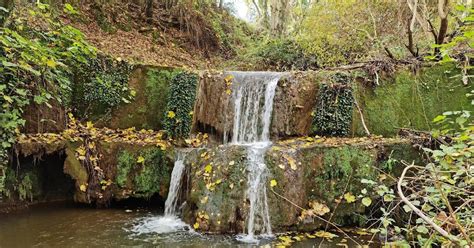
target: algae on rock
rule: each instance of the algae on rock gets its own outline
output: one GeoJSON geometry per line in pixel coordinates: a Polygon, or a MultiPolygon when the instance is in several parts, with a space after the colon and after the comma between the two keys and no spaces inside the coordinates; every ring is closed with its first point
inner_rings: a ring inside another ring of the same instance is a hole
{"type": "MultiPolygon", "coordinates": [[[[360,82],[356,83],[355,95],[362,110],[367,127],[373,134],[386,136],[389,137],[397,134],[398,129],[403,128],[407,128],[430,131],[433,128],[432,121],[436,116],[441,114],[446,111],[459,110],[467,110],[474,111],[473,107],[466,95],[473,90],[472,83],[467,85],[463,85],[458,75],[457,69],[454,64],[449,64],[434,65],[430,67],[423,67],[415,74],[407,69],[400,69],[395,72],[393,78],[382,78],[379,85],[374,88],[367,86],[360,82]]],[[[362,136],[366,133],[363,130],[359,114],[355,110],[353,119],[352,134],[356,136],[362,136]]]]}

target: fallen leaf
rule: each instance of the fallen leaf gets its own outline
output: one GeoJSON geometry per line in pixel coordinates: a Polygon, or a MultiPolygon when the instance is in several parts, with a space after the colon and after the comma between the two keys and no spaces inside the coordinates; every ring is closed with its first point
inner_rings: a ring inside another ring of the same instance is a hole
{"type": "Polygon", "coordinates": [[[80,189],[82,192],[86,192],[86,188],[87,189],[86,185],[82,184],[81,186],[80,184],[80,189]]]}
{"type": "Polygon", "coordinates": [[[277,186],[277,181],[274,179],[272,179],[270,183],[270,185],[273,189],[273,187],[277,186]]]}
{"type": "Polygon", "coordinates": [[[175,118],[175,114],[176,115],[173,111],[168,111],[167,116],[167,117],[171,119],[175,118]]]}

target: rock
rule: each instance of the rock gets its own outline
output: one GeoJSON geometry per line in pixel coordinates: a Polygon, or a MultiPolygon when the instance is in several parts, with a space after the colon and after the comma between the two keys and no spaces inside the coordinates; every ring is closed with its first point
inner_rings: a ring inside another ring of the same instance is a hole
{"type": "MultiPolygon", "coordinates": [[[[369,179],[378,180],[379,170],[385,170],[389,173],[397,174],[401,166],[388,169],[384,166],[390,153],[393,159],[420,159],[419,155],[407,140],[391,139],[330,139],[320,142],[298,139],[276,143],[266,154],[266,164],[271,174],[268,179],[267,194],[273,232],[293,230],[305,231],[316,229],[326,224],[316,219],[307,222],[307,218],[298,219],[302,212],[295,205],[308,209],[310,204],[331,209],[323,217],[329,217],[338,206],[332,221],[342,225],[362,225],[365,220],[364,213],[366,208],[362,203],[361,191],[367,186],[361,183],[361,179],[369,179]],[[349,191],[355,198],[355,202],[348,203],[342,196],[349,191]],[[274,187],[270,187],[270,180],[275,180],[274,187]],[[294,162],[297,167],[292,169],[289,164],[294,162]],[[288,165],[282,168],[282,164],[288,165]],[[279,196],[285,197],[288,201],[279,196]]],[[[199,223],[199,231],[215,233],[240,233],[245,230],[249,206],[249,202],[246,198],[247,180],[246,161],[246,152],[244,147],[236,146],[224,146],[202,150],[189,155],[190,179],[186,200],[187,204],[183,212],[184,220],[189,224],[199,223]]],[[[394,182],[386,181],[389,186],[394,182]]]]}

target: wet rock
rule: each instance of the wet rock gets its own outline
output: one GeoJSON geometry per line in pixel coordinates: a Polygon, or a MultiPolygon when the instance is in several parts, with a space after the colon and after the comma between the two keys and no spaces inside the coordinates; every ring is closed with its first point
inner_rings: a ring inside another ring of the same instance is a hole
{"type": "MultiPolygon", "coordinates": [[[[328,207],[330,211],[322,216],[327,219],[334,213],[332,222],[342,225],[364,225],[366,207],[361,203],[360,192],[367,186],[360,182],[364,179],[379,180],[380,170],[396,175],[401,167],[397,164],[388,169],[386,164],[388,160],[409,158],[419,160],[420,156],[407,140],[393,139],[329,139],[320,141],[316,140],[295,139],[276,143],[266,154],[266,164],[271,174],[268,180],[267,192],[271,223],[273,231],[303,230],[314,230],[327,224],[318,219],[298,218],[303,213],[299,207],[307,209],[315,202],[328,207]],[[355,196],[355,202],[347,202],[343,196],[348,192],[355,196]],[[276,180],[278,186],[270,187],[270,180],[276,180]],[[381,154],[392,154],[386,156],[381,154]]],[[[246,190],[247,186],[246,154],[245,147],[235,146],[223,146],[202,150],[189,157],[190,178],[186,208],[183,213],[184,220],[191,225],[196,224],[198,231],[216,233],[241,233],[245,230],[249,207],[246,190]]],[[[387,186],[393,185],[393,181],[387,180],[387,186]]],[[[374,203],[378,198],[373,194],[374,203]]]]}

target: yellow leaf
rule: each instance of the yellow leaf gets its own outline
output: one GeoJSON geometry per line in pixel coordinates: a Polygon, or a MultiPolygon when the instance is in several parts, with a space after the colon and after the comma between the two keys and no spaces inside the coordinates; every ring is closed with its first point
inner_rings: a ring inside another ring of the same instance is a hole
{"type": "Polygon", "coordinates": [[[3,96],[4,100],[5,100],[10,103],[13,103],[13,99],[9,96],[5,95],[3,96]]]}
{"type": "Polygon", "coordinates": [[[93,127],[93,123],[89,121],[86,123],[87,130],[88,129],[94,128],[93,127]]]}
{"type": "Polygon", "coordinates": [[[231,93],[232,93],[230,89],[227,89],[226,92],[227,95],[231,95],[231,93]]]}
{"type": "Polygon", "coordinates": [[[80,184],[80,189],[82,192],[86,192],[86,188],[87,189],[86,185],[82,184],[81,186],[80,184]]]}
{"type": "Polygon", "coordinates": [[[348,193],[344,194],[344,198],[347,202],[348,203],[356,202],[354,201],[356,200],[354,195],[350,192],[346,192],[348,193]]]}
{"type": "Polygon", "coordinates": [[[223,180],[219,179],[214,183],[217,185],[221,183],[222,181],[223,180]]]}
{"type": "Polygon", "coordinates": [[[167,116],[167,117],[171,119],[175,118],[175,114],[176,115],[173,111],[168,111],[167,116]]]}
{"type": "Polygon", "coordinates": [[[199,223],[197,221],[193,226],[193,227],[196,231],[199,227],[199,223]]]}
{"type": "Polygon", "coordinates": [[[319,231],[314,234],[317,237],[331,239],[335,237],[336,237],[338,236],[334,234],[329,232],[323,231],[319,231]]]}
{"type": "Polygon", "coordinates": [[[208,196],[204,197],[201,199],[201,203],[203,204],[206,204],[208,200],[208,196]]]}
{"type": "Polygon", "coordinates": [[[225,83],[228,83],[234,78],[233,75],[227,75],[224,80],[227,82],[225,83]]]}
{"type": "Polygon", "coordinates": [[[137,163],[144,163],[145,162],[145,158],[141,156],[140,155],[137,159],[137,163]]]}
{"type": "Polygon", "coordinates": [[[233,189],[234,188],[234,184],[232,182],[229,186],[230,189],[233,189]]]}
{"type": "Polygon", "coordinates": [[[47,60],[46,64],[47,64],[48,67],[55,68],[57,64],[55,61],[51,60],[47,60]]]}
{"type": "Polygon", "coordinates": [[[270,183],[270,185],[273,189],[273,187],[277,186],[277,181],[274,179],[272,179],[270,183]]]}
{"type": "Polygon", "coordinates": [[[211,173],[212,171],[212,166],[213,165],[210,164],[206,165],[204,169],[206,173],[211,173]]]}

